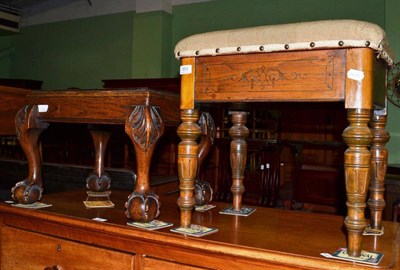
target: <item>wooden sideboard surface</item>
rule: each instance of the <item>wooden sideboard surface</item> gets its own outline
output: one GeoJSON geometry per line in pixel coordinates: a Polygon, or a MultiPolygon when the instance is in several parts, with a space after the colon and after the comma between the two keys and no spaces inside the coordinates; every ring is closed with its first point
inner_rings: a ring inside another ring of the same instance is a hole
{"type": "MultiPolygon", "coordinates": [[[[368,266],[321,257],[320,252],[333,252],[339,247],[346,247],[346,236],[343,229],[343,217],[337,216],[258,207],[255,213],[247,217],[223,215],[217,213],[229,204],[216,202],[216,208],[204,213],[194,212],[192,223],[217,228],[219,232],[200,238],[190,237],[170,232],[170,228],[153,231],[146,231],[126,225],[124,202],[130,191],[112,191],[111,200],[116,204],[114,209],[86,209],[82,202],[87,197],[85,188],[72,191],[49,194],[43,198],[43,202],[52,204],[52,207],[36,210],[27,210],[0,203],[1,247],[1,269],[42,269],[59,265],[64,269],[205,269],[372,269],[368,266]],[[106,222],[92,221],[96,217],[107,218],[106,222]]],[[[384,257],[378,267],[386,269],[399,269],[400,223],[384,222],[385,232],[383,236],[363,236],[363,248],[384,253],[384,257]]],[[[161,195],[161,215],[158,220],[173,222],[175,226],[179,226],[179,210],[176,203],[179,194],[161,195]]]]}

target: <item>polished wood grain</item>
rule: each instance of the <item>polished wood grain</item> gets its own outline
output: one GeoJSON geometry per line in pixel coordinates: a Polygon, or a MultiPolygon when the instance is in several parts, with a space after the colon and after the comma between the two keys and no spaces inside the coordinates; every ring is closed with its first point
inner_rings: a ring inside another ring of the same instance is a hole
{"type": "MultiPolygon", "coordinates": [[[[146,231],[126,225],[127,220],[124,216],[124,202],[130,191],[113,190],[110,198],[116,204],[114,209],[86,209],[82,202],[86,197],[86,191],[82,189],[68,192],[50,194],[42,199],[44,203],[52,203],[52,207],[39,210],[27,210],[0,203],[1,241],[1,269],[21,269],[10,265],[19,265],[17,259],[22,257],[18,253],[28,255],[34,266],[39,261],[43,267],[68,262],[72,265],[81,265],[82,269],[93,269],[84,265],[95,261],[101,256],[104,265],[120,264],[122,269],[131,269],[121,265],[135,261],[135,269],[179,269],[194,269],[198,268],[217,269],[372,269],[376,267],[323,258],[321,252],[333,252],[337,247],[346,247],[346,234],[343,228],[343,217],[337,216],[258,207],[256,211],[249,217],[222,215],[217,213],[229,205],[225,203],[215,203],[217,207],[205,213],[193,212],[193,220],[195,224],[218,228],[218,232],[201,238],[191,237],[173,233],[167,228],[156,231],[146,231]],[[41,249],[33,249],[28,245],[32,240],[43,240],[35,244],[41,245],[41,249]],[[74,256],[77,261],[71,262],[65,259],[76,252],[81,254],[74,256]],[[106,222],[92,221],[96,217],[107,218],[106,222]],[[61,253],[57,253],[57,242],[62,244],[61,253]],[[110,258],[98,254],[115,254],[110,258]],[[40,251],[49,250],[48,257],[40,251]],[[135,259],[129,260],[125,255],[129,254],[135,259]],[[54,257],[50,254],[60,254],[54,257]],[[5,261],[9,267],[4,267],[5,261]],[[69,250],[74,246],[74,251],[69,250]],[[16,234],[10,232],[22,232],[16,234]]],[[[385,232],[384,236],[368,236],[363,239],[364,250],[383,252],[384,256],[378,267],[382,269],[399,269],[400,223],[384,222],[385,232]]],[[[162,211],[159,220],[173,222],[175,227],[180,225],[179,210],[176,206],[178,193],[166,196],[161,196],[162,211]]]]}
{"type": "Polygon", "coordinates": [[[325,50],[323,51],[305,51],[281,53],[261,54],[235,55],[212,57],[202,57],[196,58],[196,86],[195,99],[199,101],[217,102],[270,101],[312,101],[342,100],[344,96],[345,58],[345,50],[325,50]]]}
{"type": "Polygon", "coordinates": [[[31,90],[6,86],[0,86],[0,135],[4,136],[5,135],[11,136],[15,136],[16,132],[15,131],[15,116],[20,109],[26,104],[26,97],[31,91],[31,90]]]}
{"type": "Polygon", "coordinates": [[[232,139],[230,146],[230,157],[232,173],[232,182],[231,191],[233,195],[233,209],[236,211],[240,211],[242,204],[242,195],[246,189],[243,184],[245,165],[246,167],[247,150],[247,146],[246,139],[249,134],[248,128],[246,127],[247,113],[243,112],[233,111],[231,114],[232,122],[232,126],[229,131],[229,134],[232,139]]]}
{"type": "Polygon", "coordinates": [[[134,110],[126,121],[125,130],[133,143],[137,160],[137,177],[138,179],[133,193],[130,195],[126,204],[127,211],[126,212],[127,217],[139,222],[150,222],[156,218],[159,214],[159,203],[158,196],[150,190],[150,167],[151,159],[158,141],[164,132],[165,125],[159,113],[154,107],[144,106],[136,106],[134,110]]]}
{"type": "Polygon", "coordinates": [[[201,132],[200,128],[196,123],[199,118],[199,114],[198,110],[181,110],[181,117],[182,123],[178,128],[177,133],[181,141],[178,146],[178,173],[180,184],[179,188],[180,190],[180,196],[177,202],[178,205],[181,210],[181,226],[186,228],[191,226],[191,213],[195,205],[194,191],[195,189],[195,180],[197,171],[199,147],[195,141],[200,137],[201,132]]]}
{"type": "Polygon", "coordinates": [[[95,148],[95,163],[93,172],[86,178],[87,188],[94,191],[101,192],[109,189],[111,184],[111,178],[105,173],[104,166],[104,160],[107,144],[111,136],[111,132],[101,130],[93,129],[90,132],[95,148]]]}
{"type": "Polygon", "coordinates": [[[1,261],[1,269],[23,269],[30,270],[43,269],[47,267],[59,266],[54,269],[85,269],[89,270],[102,269],[106,270],[115,269],[133,269],[134,258],[131,254],[80,244],[75,242],[47,236],[40,234],[33,233],[11,227],[7,227],[2,230],[2,248],[5,252],[7,256],[2,256],[1,261]],[[41,252],[32,252],[32,250],[36,250],[41,252]],[[24,242],[19,240],[24,238],[24,242]],[[29,245],[29,249],[25,248],[29,245]]]}
{"type": "Polygon", "coordinates": [[[382,113],[374,113],[370,123],[373,135],[373,141],[370,148],[371,152],[371,179],[369,187],[370,195],[368,202],[368,205],[371,210],[371,228],[379,230],[382,230],[382,212],[386,205],[384,196],[385,186],[385,179],[387,168],[388,151],[385,144],[389,141],[390,134],[385,129],[387,121],[387,116],[382,113]]]}
{"type": "Polygon", "coordinates": [[[40,133],[51,123],[56,122],[89,124],[93,127],[91,132],[95,148],[95,167],[93,172],[87,179],[87,187],[94,191],[104,191],[109,188],[111,179],[104,172],[104,155],[110,133],[102,129],[104,125],[125,125],[125,131],[130,138],[135,148],[137,163],[138,184],[132,195],[127,202],[127,216],[135,220],[143,220],[150,221],[157,216],[158,208],[157,196],[149,191],[149,173],[151,160],[157,141],[163,135],[165,125],[176,127],[179,123],[179,96],[170,92],[164,92],[143,88],[126,90],[96,90],[36,91],[27,96],[26,105],[18,113],[16,119],[17,135],[28,161],[29,169],[29,174],[27,178],[19,182],[12,190],[14,200],[24,204],[36,202],[42,198],[41,159],[38,142],[40,133]],[[154,202],[151,207],[143,206],[148,200],[154,202]],[[140,203],[133,203],[135,198],[139,198],[140,203]],[[144,211],[145,217],[136,214],[144,211]],[[144,209],[150,209],[151,213],[144,209]]]}
{"type": "MultiPolygon", "coordinates": [[[[281,52],[262,54],[247,54],[182,58],[182,65],[192,65],[192,73],[181,75],[181,109],[188,111],[193,110],[195,102],[327,102],[339,101],[343,103],[348,115],[349,126],[343,131],[343,137],[348,146],[344,158],[347,200],[347,216],[345,223],[348,234],[348,252],[353,256],[360,256],[362,248],[362,234],[367,225],[364,214],[367,192],[371,175],[371,153],[368,148],[373,139],[373,134],[368,126],[373,110],[378,110],[386,116],[386,97],[384,91],[385,87],[384,83],[386,67],[375,56],[375,52],[369,48],[345,48],[343,49],[281,52]],[[351,69],[363,75],[356,78],[347,74],[351,69]]],[[[380,224],[382,213],[381,191],[376,190],[381,188],[373,184],[371,205],[373,206],[374,224],[380,224]]],[[[385,175],[387,155],[380,144],[379,149],[379,175],[385,175]]],[[[191,162],[178,163],[180,173],[195,170],[196,159],[191,162]]],[[[186,226],[191,223],[189,204],[182,214],[182,223],[186,226]]],[[[179,148],[178,155],[190,152],[196,152],[197,145],[190,143],[185,150],[179,148]]],[[[384,133],[384,125],[376,124],[374,134],[384,133]]],[[[190,198],[186,191],[180,199],[190,198]]],[[[185,127],[181,125],[180,132],[186,134],[185,127]]],[[[235,166],[239,163],[230,162],[235,166]]],[[[185,116],[182,112],[182,122],[185,116]]],[[[374,164],[378,162],[375,157],[374,164]]],[[[378,138],[374,144],[378,144],[378,138]]]]}
{"type": "Polygon", "coordinates": [[[42,113],[38,116],[42,121],[51,122],[63,122],[101,124],[124,124],[126,119],[132,111],[134,105],[144,105],[147,103],[158,108],[167,125],[177,125],[180,121],[177,113],[179,106],[179,99],[178,95],[168,92],[164,92],[145,88],[139,88],[137,89],[111,89],[77,90],[79,91],[68,90],[50,91],[52,90],[40,91],[36,91],[28,96],[28,104],[37,105],[49,105],[48,110],[42,113]],[[168,106],[163,105],[168,104],[168,106]]]}

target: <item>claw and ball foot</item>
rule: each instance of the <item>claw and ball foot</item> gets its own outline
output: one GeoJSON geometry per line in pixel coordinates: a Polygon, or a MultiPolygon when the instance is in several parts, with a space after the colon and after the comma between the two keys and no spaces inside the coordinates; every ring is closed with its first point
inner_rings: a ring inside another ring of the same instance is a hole
{"type": "Polygon", "coordinates": [[[15,202],[22,204],[31,204],[36,202],[40,200],[42,196],[43,189],[36,184],[31,185],[25,180],[17,183],[12,189],[12,197],[15,202]]]}

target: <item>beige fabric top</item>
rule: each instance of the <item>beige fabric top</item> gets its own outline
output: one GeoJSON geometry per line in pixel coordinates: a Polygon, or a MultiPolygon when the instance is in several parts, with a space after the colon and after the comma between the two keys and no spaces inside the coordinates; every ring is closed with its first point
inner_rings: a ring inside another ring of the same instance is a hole
{"type": "Polygon", "coordinates": [[[192,35],[178,42],[174,51],[176,58],[212,55],[237,54],[260,52],[269,52],[291,50],[303,50],[329,48],[358,47],[368,47],[377,51],[377,57],[385,60],[389,65],[393,65],[393,53],[389,46],[385,33],[378,25],[368,22],[353,20],[327,20],[320,21],[273,25],[218,31],[192,35]]]}

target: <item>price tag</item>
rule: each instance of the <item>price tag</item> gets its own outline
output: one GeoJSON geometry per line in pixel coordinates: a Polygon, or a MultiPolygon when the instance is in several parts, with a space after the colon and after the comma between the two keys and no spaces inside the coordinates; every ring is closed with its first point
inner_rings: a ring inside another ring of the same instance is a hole
{"type": "Polygon", "coordinates": [[[180,75],[191,74],[192,72],[192,66],[190,65],[183,65],[181,66],[180,67],[180,75]]]}
{"type": "Polygon", "coordinates": [[[43,112],[47,112],[48,110],[48,105],[38,105],[38,111],[39,113],[43,112]]]}
{"type": "Polygon", "coordinates": [[[347,72],[347,76],[350,80],[351,79],[361,82],[363,80],[364,76],[364,72],[359,70],[351,69],[347,72]]]}

